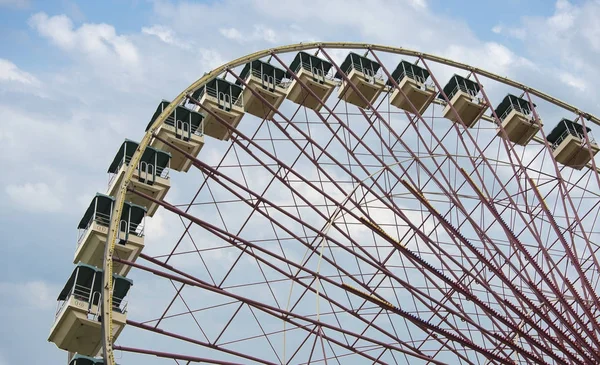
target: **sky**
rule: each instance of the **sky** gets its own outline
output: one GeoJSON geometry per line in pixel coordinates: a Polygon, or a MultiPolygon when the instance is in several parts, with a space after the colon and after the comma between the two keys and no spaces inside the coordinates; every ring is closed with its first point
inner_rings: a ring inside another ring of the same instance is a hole
{"type": "MultiPolygon", "coordinates": [[[[95,191],[105,191],[108,178],[105,172],[123,138],[139,139],[159,100],[170,99],[209,70],[232,59],[254,51],[291,43],[313,41],[352,41],[406,47],[462,61],[514,79],[551,94],[593,114],[600,115],[596,86],[600,81],[597,61],[600,54],[600,1],[534,0],[473,1],[461,0],[342,0],[314,1],[315,7],[298,7],[299,1],[277,0],[176,1],[142,0],[72,1],[0,0],[0,160],[4,172],[0,181],[0,336],[0,365],[65,361],[66,355],[46,340],[56,307],[55,298],[72,269],[72,259],[77,237],[76,225],[95,191]]],[[[167,229],[157,220],[149,223],[148,235],[167,229]]]]}

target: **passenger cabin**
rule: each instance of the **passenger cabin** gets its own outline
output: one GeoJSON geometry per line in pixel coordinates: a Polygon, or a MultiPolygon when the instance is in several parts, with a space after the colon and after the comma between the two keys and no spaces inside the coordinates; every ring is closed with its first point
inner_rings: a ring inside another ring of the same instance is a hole
{"type": "Polygon", "coordinates": [[[384,81],[378,73],[380,68],[380,64],[366,57],[350,52],[340,67],[343,73],[336,73],[335,78],[343,80],[338,92],[338,98],[362,108],[367,108],[370,104],[374,103],[377,98],[381,93],[385,85],[384,81]],[[369,103],[365,102],[361,96],[355,92],[344,76],[345,75],[350,82],[355,85],[357,89],[369,103]]]}
{"type": "MultiPolygon", "coordinates": [[[[92,266],[101,267],[103,263],[105,246],[107,238],[111,216],[115,200],[113,197],[98,193],[92,200],[78,226],[79,233],[78,238],[78,244],[74,258],[74,263],[81,262],[92,266]]],[[[114,256],[130,261],[135,261],[144,247],[144,224],[146,209],[142,207],[126,201],[121,214],[118,233],[118,239],[114,252],[114,256]]],[[[126,276],[130,269],[130,265],[124,265],[118,262],[114,262],[113,271],[119,275],[126,276]]]]}
{"type": "Polygon", "coordinates": [[[426,110],[435,97],[435,90],[433,85],[426,83],[430,73],[427,70],[407,61],[402,60],[398,65],[391,75],[398,85],[397,89],[389,79],[387,83],[393,90],[390,99],[391,104],[400,109],[413,113],[415,112],[411,106],[411,103],[419,113],[426,110]]]}
{"type": "MultiPolygon", "coordinates": [[[[103,271],[92,266],[81,263],[77,265],[58,297],[58,306],[53,326],[48,340],[56,344],[61,349],[87,356],[98,356],[102,345],[101,324],[102,316],[101,303],[103,271]]],[[[131,280],[115,274],[113,278],[113,310],[112,320],[113,338],[116,340],[124,327],[126,322],[126,304],[124,300],[132,284],[131,280]]]]}
{"type": "Polygon", "coordinates": [[[207,110],[215,114],[216,117],[208,112],[205,113],[204,126],[204,134],[220,140],[229,140],[231,133],[230,129],[221,122],[225,122],[236,129],[244,114],[242,87],[221,78],[215,78],[195,92],[192,96],[199,101],[203,110],[207,110]]]}
{"type": "Polygon", "coordinates": [[[547,137],[548,142],[550,143],[553,149],[553,155],[556,160],[562,164],[579,170],[583,168],[600,149],[598,145],[593,139],[591,135],[591,129],[586,127],[586,131],[590,142],[587,146],[584,131],[584,127],[580,124],[567,119],[562,119],[547,137]]]}
{"type": "MultiPolygon", "coordinates": [[[[465,78],[459,75],[454,75],[442,90],[447,97],[449,102],[443,110],[443,117],[457,123],[463,122],[466,127],[470,128],[475,125],[487,107],[484,101],[478,97],[480,90],[479,84],[471,80],[465,78]],[[452,107],[457,111],[455,112],[452,107]]],[[[443,99],[441,92],[439,98],[443,99]]]]}
{"type": "MultiPolygon", "coordinates": [[[[167,118],[163,124],[155,131],[156,135],[179,148],[192,156],[196,157],[199,153],[204,144],[204,139],[203,126],[204,115],[196,111],[180,105],[175,108],[175,109],[167,118]]],[[[170,168],[177,171],[187,172],[192,163],[184,154],[155,138],[153,138],[150,144],[153,148],[167,152],[171,154],[170,168]]],[[[162,112],[166,109],[170,102],[163,100],[159,105],[145,131],[147,131],[162,112]]],[[[199,107],[194,105],[194,109],[199,107]]]]}
{"type": "MultiPolygon", "coordinates": [[[[162,200],[170,189],[169,168],[171,157],[169,153],[148,146],[144,151],[139,163],[135,169],[131,180],[132,188],[158,200],[162,200]]],[[[130,140],[126,140],[121,146],[107,172],[112,175],[109,184],[108,196],[116,196],[116,195],[125,175],[125,171],[134,153],[138,147],[138,143],[130,140]]],[[[140,206],[146,207],[148,216],[152,217],[158,208],[158,204],[129,191],[126,194],[126,200],[140,206]]]]}
{"type": "Polygon", "coordinates": [[[104,363],[104,359],[102,358],[97,358],[86,356],[79,354],[75,354],[70,360],[68,364],[71,365],[103,365],[104,363]]]}
{"type": "MultiPolygon", "coordinates": [[[[270,119],[275,113],[273,109],[252,92],[253,90],[257,93],[276,109],[282,104],[287,94],[287,85],[284,83],[285,71],[266,62],[259,60],[255,60],[246,64],[241,73],[239,78],[243,79],[247,86],[243,90],[244,110],[247,112],[261,119],[270,119]]],[[[238,80],[236,84],[243,88],[243,84],[238,80]]]]}
{"type": "Polygon", "coordinates": [[[498,136],[503,136],[501,129],[505,131],[509,140],[516,144],[524,146],[533,138],[540,128],[537,124],[529,102],[526,100],[509,93],[495,109],[495,115],[500,119],[497,122],[501,123],[501,128],[498,128],[498,136]]]}
{"type": "Polygon", "coordinates": [[[318,112],[334,90],[336,84],[332,76],[329,76],[332,68],[332,64],[316,56],[314,56],[302,51],[298,53],[292,62],[289,67],[300,81],[299,83],[290,73],[286,76],[292,81],[288,89],[287,98],[293,102],[311,109],[318,112]],[[313,97],[302,85],[303,84],[315,94],[317,98],[313,97]]]}

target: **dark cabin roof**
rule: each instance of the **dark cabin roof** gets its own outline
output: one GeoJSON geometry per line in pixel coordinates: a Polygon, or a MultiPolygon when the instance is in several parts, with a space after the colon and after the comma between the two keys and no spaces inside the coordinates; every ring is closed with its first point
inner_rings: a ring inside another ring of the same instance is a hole
{"type": "MultiPolygon", "coordinates": [[[[444,94],[446,94],[450,99],[451,97],[450,95],[459,84],[465,86],[468,90],[472,90],[478,93],[480,89],[479,84],[474,81],[468,79],[456,74],[454,74],[443,89],[444,94]]],[[[441,92],[439,98],[443,99],[441,92]]]]}
{"type": "MultiPolygon", "coordinates": [[[[561,136],[564,132],[568,130],[572,134],[578,133],[579,134],[584,134],[583,127],[581,124],[577,123],[565,118],[563,118],[554,128],[547,137],[548,143],[555,143],[561,136]]],[[[591,129],[587,126],[586,129],[587,133],[591,133],[591,129]]]]}
{"type": "MultiPolygon", "coordinates": [[[[115,201],[114,197],[99,193],[97,193],[91,202],[79,223],[78,229],[85,229],[92,218],[94,214],[94,208],[96,207],[97,211],[108,216],[111,214],[112,203],[115,201]]],[[[129,219],[129,212],[131,212],[131,220],[130,222],[137,225],[141,222],[146,213],[146,208],[129,202],[125,202],[121,216],[122,219],[129,219]]]]}
{"type": "Polygon", "coordinates": [[[224,79],[220,78],[214,78],[206,83],[203,87],[200,87],[197,91],[193,93],[192,98],[198,99],[202,96],[206,88],[209,88],[219,92],[223,92],[226,94],[230,95],[234,98],[238,98],[242,92],[243,88],[236,84],[224,79]]]}
{"type": "Polygon", "coordinates": [[[94,214],[94,209],[104,214],[110,215],[111,211],[112,203],[114,202],[114,198],[105,194],[97,193],[91,202],[84,214],[78,225],[77,229],[83,229],[87,227],[89,222],[92,218],[94,214]]]}
{"type": "MultiPolygon", "coordinates": [[[[518,97],[512,94],[507,94],[496,108],[495,113],[499,118],[512,106],[510,105],[515,105],[522,109],[522,110],[526,110],[531,111],[530,105],[528,100],[518,97]]],[[[534,108],[537,105],[533,104],[534,108]]]]}
{"type": "MultiPolygon", "coordinates": [[[[243,69],[240,75],[240,79],[246,80],[251,74],[251,70],[255,70],[264,76],[264,74],[272,76],[276,79],[275,84],[280,84],[283,79],[286,75],[286,71],[271,64],[260,60],[255,60],[246,64],[243,69]]],[[[240,80],[236,80],[236,85],[243,85],[240,80]]]]}
{"type": "Polygon", "coordinates": [[[113,297],[119,300],[118,305],[127,294],[134,282],[130,279],[116,274],[113,274],[114,283],[113,288],[113,297]]]}
{"type": "Polygon", "coordinates": [[[69,363],[69,365],[103,365],[105,361],[101,358],[95,358],[79,354],[75,354],[69,363]]]}
{"type": "MultiPolygon", "coordinates": [[[[392,73],[392,78],[398,82],[399,82],[401,78],[406,74],[410,75],[411,74],[422,76],[424,80],[427,80],[430,74],[426,69],[421,67],[417,65],[404,60],[402,60],[397,66],[395,70],[392,73]]],[[[389,79],[387,82],[388,85],[392,85],[389,79]]]]}
{"type": "MultiPolygon", "coordinates": [[[[139,162],[145,162],[154,164],[156,159],[157,167],[166,168],[171,157],[170,153],[147,146],[139,162]]],[[[126,139],[121,146],[108,169],[108,173],[115,173],[117,172],[124,155],[131,158],[138,147],[138,143],[137,142],[126,139]]]]}
{"type": "MultiPolygon", "coordinates": [[[[175,109],[173,113],[171,114],[175,120],[181,120],[185,122],[191,122],[192,131],[198,129],[201,123],[205,116],[199,112],[193,111],[183,106],[179,105],[175,109]]],[[[169,101],[163,100],[158,106],[149,123],[146,128],[146,132],[162,112],[170,103],[169,101]]]]}
{"type": "MultiPolygon", "coordinates": [[[[66,300],[69,296],[75,283],[75,276],[77,280],[76,284],[82,287],[89,288],[94,292],[100,292],[102,288],[102,279],[103,271],[100,269],[93,266],[81,263],[78,263],[72,273],[64,287],[60,293],[57,300],[66,300]]],[[[131,279],[115,274],[113,274],[114,283],[113,288],[113,297],[115,297],[112,303],[118,306],[123,298],[126,296],[133,283],[131,279]]],[[[94,305],[98,304],[99,297],[97,296],[92,300],[94,305]]]]}
{"type": "Polygon", "coordinates": [[[57,300],[66,300],[69,296],[72,290],[75,283],[75,278],[77,275],[77,285],[82,286],[88,288],[92,288],[92,281],[94,284],[93,291],[99,291],[102,286],[102,281],[99,275],[99,269],[93,266],[81,263],[78,263],[60,293],[57,300]]]}
{"type": "MultiPolygon", "coordinates": [[[[327,74],[332,67],[331,63],[318,57],[303,51],[300,51],[295,57],[289,67],[292,71],[297,72],[302,67],[307,68],[307,65],[312,65],[313,68],[318,68],[322,70],[324,74],[327,74]]],[[[291,78],[291,76],[288,72],[287,78],[291,78]]]]}
{"type": "Polygon", "coordinates": [[[146,207],[142,206],[129,202],[125,202],[123,208],[121,216],[121,220],[129,220],[130,223],[134,225],[139,225],[145,216],[147,211],[146,207]]]}
{"type": "MultiPolygon", "coordinates": [[[[340,68],[345,74],[349,73],[351,68],[353,68],[360,72],[364,72],[363,69],[372,69],[375,74],[380,69],[380,64],[364,56],[359,55],[353,52],[350,52],[345,59],[341,65],[340,68]]],[[[342,76],[339,72],[334,76],[338,79],[342,77],[342,76]]]]}

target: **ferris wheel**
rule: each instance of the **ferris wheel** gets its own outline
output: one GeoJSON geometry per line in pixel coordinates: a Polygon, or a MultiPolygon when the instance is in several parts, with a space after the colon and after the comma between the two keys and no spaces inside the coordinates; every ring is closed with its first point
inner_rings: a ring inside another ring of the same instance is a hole
{"type": "Polygon", "coordinates": [[[204,75],[171,101],[160,102],[139,142],[125,139],[108,168],[111,178],[108,190],[93,197],[81,220],[73,271],[59,295],[59,304],[49,340],[68,352],[70,365],[151,363],[270,364],[600,364],[600,265],[597,253],[600,241],[600,174],[594,158],[600,148],[592,136],[600,120],[560,100],[518,82],[455,61],[402,48],[350,43],[305,43],[269,49],[234,60],[204,75]],[[146,246],[145,219],[158,213],[173,218],[167,239],[146,246]],[[132,284],[139,278],[154,283],[128,305],[138,288],[132,284]],[[172,187],[182,201],[170,201],[167,194],[172,187]]]}

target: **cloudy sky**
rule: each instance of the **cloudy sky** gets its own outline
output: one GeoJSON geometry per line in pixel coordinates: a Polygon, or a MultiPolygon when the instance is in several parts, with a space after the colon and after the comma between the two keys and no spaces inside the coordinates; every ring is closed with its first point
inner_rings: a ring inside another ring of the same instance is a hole
{"type": "Polygon", "coordinates": [[[65,354],[46,341],[56,305],[55,297],[72,269],[71,262],[76,242],[76,226],[93,193],[106,190],[106,169],[123,138],[138,139],[160,99],[170,99],[205,72],[229,60],[260,49],[304,41],[353,41],[401,46],[456,59],[521,81],[573,104],[593,114],[599,115],[598,97],[600,42],[600,1],[574,0],[504,0],[500,1],[434,0],[330,0],[313,2],[314,6],[298,6],[299,1],[275,0],[179,1],[145,0],[72,1],[0,0],[0,160],[4,171],[0,186],[0,365],[65,361],[65,354]]]}

